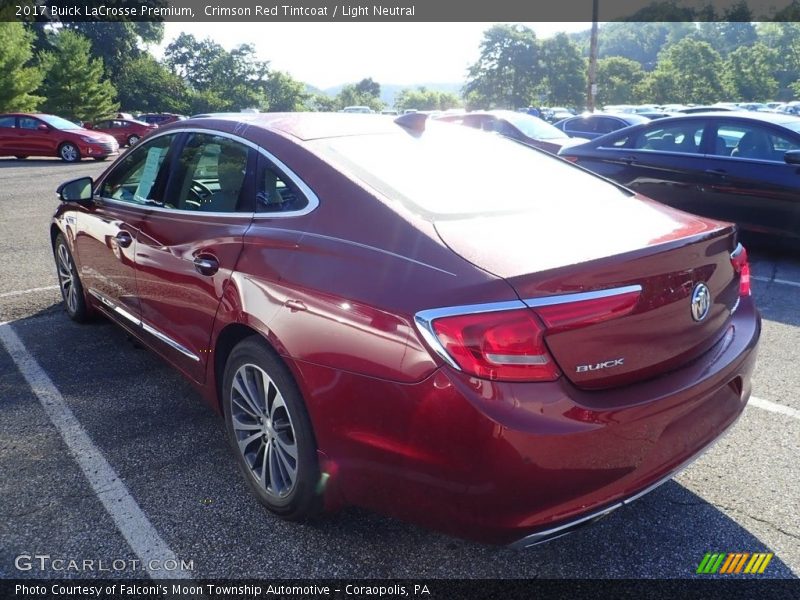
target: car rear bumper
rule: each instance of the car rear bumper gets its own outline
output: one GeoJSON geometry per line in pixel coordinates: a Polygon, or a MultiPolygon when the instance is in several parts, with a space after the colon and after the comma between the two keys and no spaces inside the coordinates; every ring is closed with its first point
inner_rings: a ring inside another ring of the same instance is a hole
{"type": "Polygon", "coordinates": [[[761,321],[750,297],[742,300],[725,336],[712,350],[683,368],[647,381],[609,390],[587,391],[577,389],[563,378],[553,383],[505,383],[474,379],[445,366],[419,384],[399,384],[289,360],[307,401],[328,480],[326,499],[330,507],[340,502],[360,505],[462,537],[490,543],[528,545],[556,537],[628,503],[667,480],[706,449],[734,423],[747,404],[761,321]]]}

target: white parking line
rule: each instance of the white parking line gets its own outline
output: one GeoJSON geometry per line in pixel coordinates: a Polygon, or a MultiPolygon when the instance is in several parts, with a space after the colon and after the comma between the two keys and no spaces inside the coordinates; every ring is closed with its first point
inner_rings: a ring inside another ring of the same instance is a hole
{"type": "Polygon", "coordinates": [[[56,285],[41,287],[15,291],[0,293],[0,298],[12,297],[15,296],[29,294],[44,291],[58,290],[60,286],[56,285]]]}
{"type": "Polygon", "coordinates": [[[756,397],[751,396],[748,403],[748,406],[753,406],[768,411],[784,415],[800,420],[800,410],[756,397]]]}
{"type": "Polygon", "coordinates": [[[779,279],[775,279],[758,276],[751,276],[751,279],[763,282],[772,283],[776,283],[800,288],[800,282],[793,281],[789,280],[779,279]]]}
{"type": "Polygon", "coordinates": [[[66,403],[63,397],[42,368],[28,351],[9,323],[0,323],[0,342],[6,349],[38,399],[86,477],[96,495],[135,554],[140,558],[142,566],[151,578],[166,579],[189,578],[192,574],[179,570],[164,570],[180,563],[173,552],[161,538],[117,474],[83,428],[66,403]]]}

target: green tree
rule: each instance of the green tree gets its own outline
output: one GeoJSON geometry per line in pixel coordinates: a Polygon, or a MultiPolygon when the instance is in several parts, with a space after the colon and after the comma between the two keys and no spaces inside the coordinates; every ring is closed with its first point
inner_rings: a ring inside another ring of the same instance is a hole
{"type": "Polygon", "coordinates": [[[779,63],[777,52],[760,43],[749,46],[744,46],[730,53],[724,65],[723,81],[725,86],[737,100],[750,101],[767,101],[775,97],[778,90],[778,80],[774,77],[775,65],[779,63]]]}
{"type": "Polygon", "coordinates": [[[587,83],[587,62],[582,58],[579,48],[562,32],[553,37],[545,40],[541,43],[541,52],[544,77],[538,88],[539,93],[546,98],[546,102],[550,105],[582,106],[585,102],[587,83]]]}
{"type": "Polygon", "coordinates": [[[776,52],[778,60],[774,65],[773,75],[778,83],[777,100],[790,100],[794,97],[791,85],[800,78],[800,23],[791,22],[783,23],[759,23],[757,27],[758,41],[776,52]]]}
{"type": "Polygon", "coordinates": [[[43,98],[34,94],[42,80],[42,74],[39,68],[30,65],[33,54],[32,45],[34,36],[25,29],[22,24],[13,22],[0,23],[0,112],[15,111],[31,111],[36,109],[43,98]]]}
{"type": "Polygon", "coordinates": [[[520,25],[497,24],[485,31],[480,47],[480,56],[477,62],[468,68],[468,79],[463,91],[469,108],[517,108],[529,105],[534,96],[535,88],[542,78],[542,71],[540,63],[540,47],[535,34],[530,28],[520,25]]]}
{"type": "Polygon", "coordinates": [[[126,110],[136,112],[170,112],[183,114],[189,111],[190,91],[184,81],[150,55],[146,54],[129,61],[117,80],[117,85],[121,106],[126,110]]]}
{"type": "Polygon", "coordinates": [[[342,108],[339,104],[338,100],[335,98],[323,93],[314,93],[307,99],[306,104],[310,110],[320,112],[334,112],[342,108]]]}
{"type": "Polygon", "coordinates": [[[294,79],[287,73],[279,71],[271,71],[267,78],[265,85],[265,92],[270,111],[277,112],[290,112],[307,110],[307,102],[311,96],[305,90],[304,84],[294,79]]]}
{"type": "Polygon", "coordinates": [[[366,78],[357,83],[345,85],[339,93],[336,98],[339,109],[349,106],[367,106],[373,110],[378,111],[382,110],[385,106],[384,102],[380,99],[380,85],[370,78],[366,78]]]}
{"type": "Polygon", "coordinates": [[[191,34],[182,33],[165,49],[165,62],[175,74],[185,79],[192,91],[190,104],[193,112],[226,111],[250,108],[269,109],[269,103],[265,89],[270,71],[268,61],[259,60],[256,55],[255,47],[250,44],[243,44],[227,52],[223,47],[210,39],[198,40],[191,34]]]}
{"type": "MultiPolygon", "coordinates": [[[[92,55],[103,60],[107,76],[116,84],[119,77],[123,75],[131,60],[141,57],[147,53],[142,44],[151,43],[159,44],[163,37],[164,24],[159,22],[103,21],[101,22],[83,22],[65,23],[63,27],[71,29],[82,35],[90,41],[92,55]]],[[[113,0],[106,0],[105,4],[109,6],[120,3],[113,0]]]]}
{"type": "Polygon", "coordinates": [[[690,103],[707,104],[720,100],[724,95],[721,78],[722,60],[719,54],[708,43],[686,38],[664,50],[659,56],[658,63],[655,70],[646,77],[641,86],[642,95],[658,103],[690,103]]]}
{"type": "Polygon", "coordinates": [[[620,56],[598,59],[597,81],[598,85],[597,104],[601,106],[611,104],[628,104],[638,101],[637,89],[645,75],[640,63],[620,56]]]}
{"type": "Polygon", "coordinates": [[[406,109],[427,110],[445,110],[461,106],[461,101],[456,95],[450,92],[445,92],[427,89],[423,85],[415,89],[404,89],[399,92],[395,99],[394,105],[397,110],[402,111],[406,109]]]}
{"type": "Polygon", "coordinates": [[[41,54],[41,61],[47,71],[42,88],[45,98],[44,110],[70,119],[92,120],[115,113],[119,108],[119,104],[116,100],[116,90],[110,81],[105,79],[102,60],[91,57],[91,42],[79,34],[68,30],[61,30],[56,37],[54,52],[41,54]]]}

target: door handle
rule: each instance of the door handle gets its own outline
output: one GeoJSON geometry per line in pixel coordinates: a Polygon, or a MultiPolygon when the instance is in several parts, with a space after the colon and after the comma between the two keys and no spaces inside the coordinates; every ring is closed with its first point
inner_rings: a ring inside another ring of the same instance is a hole
{"type": "Polygon", "coordinates": [[[306,311],[307,309],[306,305],[302,301],[298,300],[287,300],[284,305],[289,308],[293,312],[302,311],[306,311]]]}
{"type": "Polygon", "coordinates": [[[132,236],[126,231],[119,231],[114,238],[119,246],[125,248],[129,247],[133,240],[132,236]]]}
{"type": "Polygon", "coordinates": [[[214,275],[219,269],[219,263],[215,257],[207,255],[201,255],[194,258],[193,261],[195,268],[200,274],[207,276],[214,275]]]}

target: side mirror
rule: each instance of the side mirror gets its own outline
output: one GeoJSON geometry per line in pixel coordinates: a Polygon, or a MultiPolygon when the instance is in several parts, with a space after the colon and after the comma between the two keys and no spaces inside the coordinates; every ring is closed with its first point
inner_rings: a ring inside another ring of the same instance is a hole
{"type": "Polygon", "coordinates": [[[49,132],[50,130],[49,126],[43,123],[41,123],[37,126],[37,130],[43,132],[49,132]]]}
{"type": "Polygon", "coordinates": [[[62,202],[76,202],[80,204],[89,204],[92,199],[93,178],[89,177],[83,177],[63,183],[57,188],[57,192],[62,202]]]}
{"type": "Polygon", "coordinates": [[[790,150],[785,152],[784,159],[785,163],[793,165],[800,165],[800,150],[790,150]]]}

